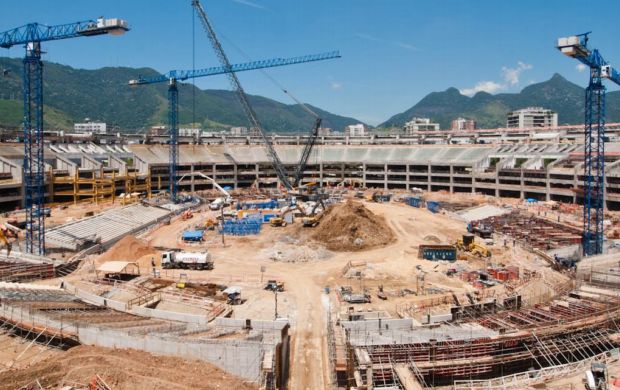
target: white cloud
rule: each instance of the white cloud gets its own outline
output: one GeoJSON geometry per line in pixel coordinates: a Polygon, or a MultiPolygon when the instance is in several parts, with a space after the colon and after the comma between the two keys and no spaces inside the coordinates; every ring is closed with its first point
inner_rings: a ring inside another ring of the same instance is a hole
{"type": "Polygon", "coordinates": [[[419,48],[411,44],[405,42],[399,41],[391,41],[380,38],[365,33],[361,33],[357,32],[359,33],[355,33],[355,36],[362,39],[373,42],[383,43],[392,45],[401,48],[411,51],[419,51],[419,48]]]}
{"type": "Polygon", "coordinates": [[[356,33],[355,35],[359,38],[370,41],[377,42],[383,42],[383,40],[379,38],[375,37],[365,33],[356,33]]]}
{"type": "Polygon", "coordinates": [[[504,80],[508,83],[513,86],[519,84],[519,80],[521,75],[524,71],[532,69],[534,67],[530,64],[527,64],[518,60],[517,67],[513,68],[506,67],[502,67],[501,73],[504,80]]]}
{"type": "Polygon", "coordinates": [[[332,81],[330,85],[331,89],[335,91],[341,90],[343,87],[342,83],[337,82],[333,81],[332,81]]]}
{"type": "Polygon", "coordinates": [[[479,92],[495,93],[503,89],[505,89],[505,85],[500,84],[493,81],[479,81],[474,87],[470,88],[460,89],[460,93],[467,96],[472,96],[479,92]]]}
{"type": "Polygon", "coordinates": [[[579,64],[576,65],[576,69],[578,72],[582,72],[586,70],[587,68],[588,67],[584,64],[579,63],[579,64]]]}
{"type": "Polygon", "coordinates": [[[402,42],[397,42],[399,41],[395,42],[394,41],[394,45],[412,51],[418,51],[420,50],[416,47],[410,44],[402,42]]]}
{"type": "Polygon", "coordinates": [[[267,8],[261,5],[248,0],[230,0],[236,3],[248,6],[254,8],[264,10],[268,9],[267,8]]]}

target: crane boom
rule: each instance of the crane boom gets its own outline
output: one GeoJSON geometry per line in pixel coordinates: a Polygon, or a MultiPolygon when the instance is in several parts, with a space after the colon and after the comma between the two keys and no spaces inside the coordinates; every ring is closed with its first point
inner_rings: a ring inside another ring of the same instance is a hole
{"type": "Polygon", "coordinates": [[[301,183],[306,166],[312,150],[316,142],[318,135],[318,131],[321,126],[322,120],[321,118],[316,118],[315,125],[305,145],[299,162],[296,169],[293,183],[293,187],[298,187],[301,183]]]}
{"type": "Polygon", "coordinates": [[[96,20],[90,20],[60,25],[49,26],[37,23],[32,23],[0,33],[0,47],[5,48],[9,48],[15,45],[19,45],[37,42],[59,40],[84,36],[90,36],[106,34],[117,35],[129,30],[127,22],[121,19],[109,19],[99,18],[96,20]]]}
{"type": "Polygon", "coordinates": [[[227,75],[232,86],[251,124],[259,133],[265,144],[269,158],[280,181],[288,190],[292,190],[293,187],[289,180],[287,173],[270,139],[265,133],[261,124],[254,110],[250,104],[248,98],[235,73],[231,71],[232,66],[221,45],[204,9],[198,0],[192,0],[192,5],[196,10],[200,20],[207,34],[211,44],[222,66],[230,70],[227,75]]]}
{"type": "Polygon", "coordinates": [[[332,51],[323,53],[301,56],[286,58],[276,58],[229,65],[230,67],[223,66],[206,68],[197,70],[173,70],[161,75],[150,77],[144,77],[140,76],[138,79],[130,80],[128,85],[139,85],[166,82],[173,78],[178,81],[182,81],[193,78],[197,78],[222,74],[233,72],[237,72],[274,67],[305,63],[324,60],[341,57],[338,51],[332,51]]]}

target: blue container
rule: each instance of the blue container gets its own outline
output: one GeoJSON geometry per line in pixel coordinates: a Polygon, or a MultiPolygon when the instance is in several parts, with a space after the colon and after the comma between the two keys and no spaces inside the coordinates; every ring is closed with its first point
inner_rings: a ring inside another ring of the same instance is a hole
{"type": "Polygon", "coordinates": [[[427,260],[436,261],[443,260],[452,261],[456,261],[457,252],[456,248],[452,249],[427,248],[426,248],[423,251],[423,258],[427,260]]]}
{"type": "Polygon", "coordinates": [[[193,241],[195,242],[204,240],[203,239],[203,237],[204,231],[200,230],[197,230],[193,231],[185,231],[182,235],[183,242],[184,241],[193,241]]]}
{"type": "Polygon", "coordinates": [[[407,200],[407,204],[413,207],[417,207],[419,208],[421,204],[421,199],[419,198],[413,197],[409,197],[407,200]]]}
{"type": "Polygon", "coordinates": [[[426,204],[428,210],[434,213],[440,212],[439,211],[440,207],[440,203],[439,202],[431,201],[427,201],[426,204]]]}

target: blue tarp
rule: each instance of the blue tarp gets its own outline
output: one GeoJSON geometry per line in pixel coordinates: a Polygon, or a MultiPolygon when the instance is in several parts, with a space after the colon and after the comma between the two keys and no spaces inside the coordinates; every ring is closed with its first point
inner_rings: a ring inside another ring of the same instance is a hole
{"type": "Polygon", "coordinates": [[[268,200],[270,201],[252,202],[241,202],[237,203],[237,210],[246,209],[273,209],[278,207],[278,202],[275,200],[268,200]]]}
{"type": "Polygon", "coordinates": [[[202,241],[203,237],[204,231],[196,230],[192,231],[187,231],[183,232],[182,237],[183,241],[202,241]]]}
{"type": "Polygon", "coordinates": [[[420,207],[421,203],[421,199],[416,197],[409,197],[407,200],[407,204],[413,207],[420,207]]]}

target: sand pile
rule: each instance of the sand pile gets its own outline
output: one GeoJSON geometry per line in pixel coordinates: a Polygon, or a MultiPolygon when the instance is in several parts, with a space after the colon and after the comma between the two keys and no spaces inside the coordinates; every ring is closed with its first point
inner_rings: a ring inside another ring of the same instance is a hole
{"type": "Polygon", "coordinates": [[[147,255],[156,255],[157,251],[143,241],[138,239],[132,235],[128,235],[119,241],[97,259],[98,262],[115,261],[136,261],[147,255]]]}
{"type": "Polygon", "coordinates": [[[60,388],[60,384],[75,383],[88,384],[96,373],[113,389],[221,389],[232,388],[241,390],[258,388],[205,362],[187,360],[176,357],[152,355],[143,351],[113,349],[85,346],[76,346],[60,356],[54,356],[22,370],[8,370],[0,373],[0,390],[21,388],[29,384],[35,389],[34,381],[38,380],[44,388],[60,388]]]}
{"type": "Polygon", "coordinates": [[[384,219],[374,214],[366,208],[360,203],[349,201],[347,203],[341,204],[337,204],[328,209],[311,237],[315,240],[325,245],[328,249],[336,251],[355,251],[371,249],[389,244],[396,238],[384,219]]]}

